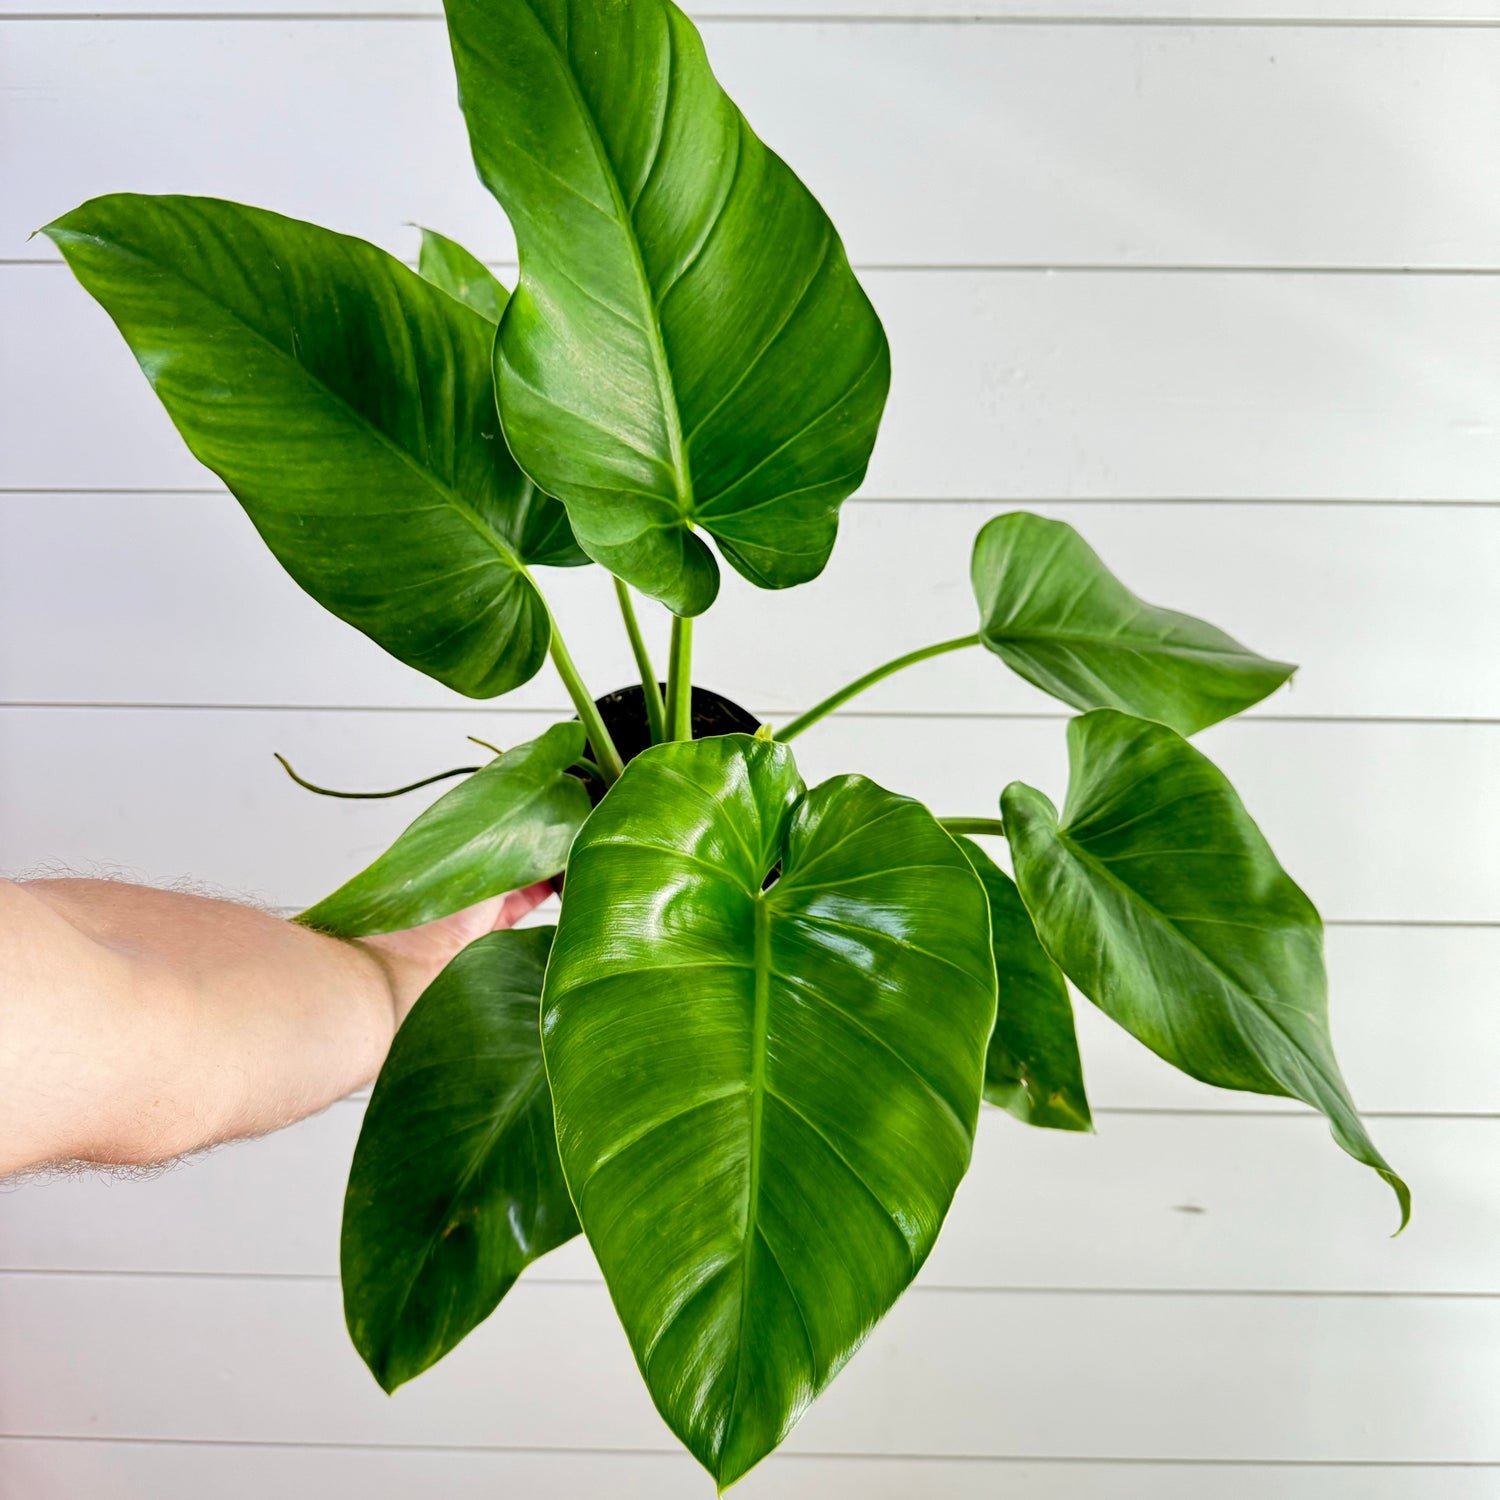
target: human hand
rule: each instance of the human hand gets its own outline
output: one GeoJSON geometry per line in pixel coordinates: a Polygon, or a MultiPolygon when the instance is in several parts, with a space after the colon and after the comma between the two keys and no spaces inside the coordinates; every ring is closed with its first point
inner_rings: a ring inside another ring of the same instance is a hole
{"type": "Polygon", "coordinates": [[[360,939],[358,944],[372,955],[386,974],[390,984],[398,1027],[424,990],[458,952],[488,932],[511,927],[553,894],[553,887],[546,881],[484,901],[451,915],[411,929],[360,939]]]}

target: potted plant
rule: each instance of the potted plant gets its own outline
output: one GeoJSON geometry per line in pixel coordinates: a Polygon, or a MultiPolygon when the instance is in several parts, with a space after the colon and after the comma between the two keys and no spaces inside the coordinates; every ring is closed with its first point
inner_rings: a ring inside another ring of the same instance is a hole
{"type": "Polygon", "coordinates": [[[1299,1099],[1326,1114],[1338,1143],[1410,1200],[1361,1125],[1329,1044],[1320,921],[1222,775],[1188,737],[1262,700],[1292,675],[1203,621],[1143,603],[1067,525],[1018,512],[990,519],[973,548],[974,631],[880,665],[788,723],[769,727],[692,678],[692,621],[713,604],[723,563],[767,591],[817,577],[874,446],[890,375],[886,338],[825,212],[791,170],[761,143],[714,79],[695,28],[669,0],[445,0],[462,105],[479,174],[511,218],[521,258],[513,291],[452,241],[425,232],[417,272],[366,243],[253,208],[211,199],[117,195],[89,201],[44,230],[117,324],[191,450],[227,484],[278,559],[309,594],[405,663],[476,699],[510,692],[552,660],[578,715],[464,773],[378,860],[299,918],[336,936],[374,935],[438,917],[509,888],[566,873],[558,926],[490,934],[462,952],[422,997],[398,1035],[367,1112],[346,1196],[342,1265],[348,1325],[358,1350],[387,1391],[429,1368],[490,1313],[527,1265],[580,1232],[587,1235],[658,1411],[723,1489],[772,1451],[921,1268],[967,1166],[982,1099],[1042,1128],[1091,1129],[1067,981],[1168,1062],[1208,1084],[1299,1099]],[[996,772],[997,805],[948,820],[857,775],[805,786],[791,745],[852,696],[894,672],[961,648],[982,650],[1073,709],[1066,806],[996,772]],[[641,682],[597,700],[574,666],[537,574],[586,564],[611,572],[641,682]],[[633,590],[672,612],[670,660],[661,683],[637,623],[633,590]],[[971,836],[1004,837],[1013,878],[971,836]]]}

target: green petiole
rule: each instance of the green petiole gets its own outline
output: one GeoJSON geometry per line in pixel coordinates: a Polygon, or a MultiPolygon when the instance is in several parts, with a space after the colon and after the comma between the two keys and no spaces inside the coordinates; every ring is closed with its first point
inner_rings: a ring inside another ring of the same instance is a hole
{"type": "Polygon", "coordinates": [[[651,743],[658,744],[666,739],[666,711],[659,681],[647,649],[627,586],[624,581],[616,577],[613,582],[625,627],[640,675],[649,727],[651,743]]]}
{"type": "Polygon", "coordinates": [[[604,782],[609,786],[623,773],[623,764],[617,748],[563,641],[554,619],[552,623],[550,654],[597,757],[604,782]]]}
{"type": "Polygon", "coordinates": [[[989,818],[938,818],[938,822],[949,834],[1006,836],[1002,820],[989,818]]]}
{"type": "Polygon", "coordinates": [[[939,655],[980,644],[978,634],[972,634],[910,652],[876,668],[837,691],[777,731],[774,737],[778,742],[789,742],[853,697],[898,671],[939,655]]]}
{"type": "Polygon", "coordinates": [[[691,703],[692,618],[673,616],[669,664],[667,710],[665,738],[669,741],[692,739],[691,703]]]}

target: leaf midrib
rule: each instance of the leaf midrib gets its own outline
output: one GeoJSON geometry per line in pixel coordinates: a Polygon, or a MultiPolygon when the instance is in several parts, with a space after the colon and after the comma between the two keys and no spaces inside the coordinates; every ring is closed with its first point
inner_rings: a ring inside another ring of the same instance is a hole
{"type": "MultiPolygon", "coordinates": [[[[231,307],[177,268],[117,239],[70,229],[70,234],[107,246],[116,252],[167,274],[275,354],[281,362],[296,370],[380,444],[394,454],[471,527],[508,569],[525,577],[524,561],[486,525],[468,500],[382,430],[297,357],[231,307]]],[[[465,308],[474,317],[481,316],[465,308]]]]}
{"type": "Polygon", "coordinates": [[[726,1447],[733,1432],[739,1392],[744,1369],[747,1328],[751,1301],[750,1286],[751,1252],[760,1229],[758,1218],[769,1018],[769,1000],[771,969],[769,908],[763,892],[754,896],[754,999],[751,1030],[752,1054],[749,1086],[751,1113],[745,1231],[741,1253],[740,1304],[736,1346],[735,1377],[725,1421],[726,1447]]]}
{"type": "MultiPolygon", "coordinates": [[[[1321,1062],[1305,1049],[1275,1014],[1270,1011],[1211,955],[1190,937],[1165,913],[1138,891],[1120,879],[1085,848],[1070,838],[1062,826],[1057,826],[1056,838],[1083,863],[1093,870],[1109,885],[1126,896],[1166,929],[1225,981],[1233,995],[1284,1039],[1296,1054],[1304,1059],[1313,1073],[1341,1104],[1345,1103],[1344,1092],[1338,1081],[1330,1077],[1321,1062]]],[[[1267,1071],[1269,1076],[1293,1098],[1285,1083],[1267,1071]]]]}
{"type": "Polygon", "coordinates": [[[986,631],[990,638],[1002,644],[1043,644],[1054,642],[1070,645],[1085,644],[1105,650],[1140,655],[1148,652],[1187,660],[1212,661],[1240,661],[1278,667],[1286,665],[1263,657],[1245,648],[1231,650],[1179,645],[1147,636],[1099,635],[1076,631],[986,631]]]}
{"type": "MultiPolygon", "coordinates": [[[[455,860],[467,860],[482,835],[493,832],[502,815],[509,825],[541,804],[565,778],[565,768],[555,765],[534,775],[529,756],[509,766],[498,764],[505,756],[478,770],[447,795],[452,796],[468,791],[470,802],[482,801],[488,787],[474,788],[474,782],[487,774],[509,780],[511,773],[531,787],[521,793],[517,803],[499,814],[490,809],[479,827],[443,856],[424,861],[415,875],[398,876],[402,867],[411,863],[414,843],[443,835],[452,822],[470,822],[476,810],[470,805],[443,810],[444,797],[423,812],[377,860],[303,915],[328,905],[335,914],[345,905],[366,901],[388,915],[401,915],[400,904],[416,893],[421,897],[450,884],[465,872],[450,869],[455,860]]],[[[537,743],[515,747],[507,755],[534,750],[537,743]]]]}
{"type": "MultiPolygon", "coordinates": [[[[530,1075],[512,1096],[513,1108],[495,1113],[486,1127],[480,1144],[471,1154],[439,1220],[439,1225],[451,1218],[454,1209],[503,1136],[536,1105],[540,1082],[546,1076],[539,1056],[537,1062],[526,1064],[526,1072],[530,1075]]],[[[427,1272],[446,1236],[440,1229],[429,1234],[403,1291],[384,1347],[385,1361],[389,1360],[396,1335],[418,1285],[427,1272]]]]}
{"type": "Polygon", "coordinates": [[[558,59],[559,65],[588,133],[603,176],[608,187],[629,252],[644,315],[643,324],[666,427],[672,469],[678,490],[678,500],[683,518],[690,521],[694,509],[692,480],[687,464],[681,421],[670,364],[663,340],[653,290],[646,270],[634,221],[592,111],[584,97],[567,53],[528,3],[526,8],[558,59]]]}
{"type": "MultiPolygon", "coordinates": [[[[426,864],[418,874],[428,876],[432,886],[441,886],[466,874],[471,867],[474,848],[488,834],[493,839],[503,837],[506,843],[514,838],[516,825],[527,821],[526,815],[535,810],[557,789],[553,782],[566,779],[565,772],[560,769],[547,775],[545,780],[537,781],[511,806],[488,817],[478,829],[469,833],[460,846],[426,864]],[[451,868],[455,861],[461,861],[464,867],[456,871],[451,868]],[[503,819],[506,827],[502,830],[497,827],[503,819]]],[[[443,818],[432,823],[423,833],[442,831],[443,818]]],[[[386,854],[394,855],[400,839],[386,854]]],[[[484,851],[493,854],[503,852],[503,848],[484,851]]],[[[466,817],[471,809],[463,809],[461,815],[466,817]]]]}

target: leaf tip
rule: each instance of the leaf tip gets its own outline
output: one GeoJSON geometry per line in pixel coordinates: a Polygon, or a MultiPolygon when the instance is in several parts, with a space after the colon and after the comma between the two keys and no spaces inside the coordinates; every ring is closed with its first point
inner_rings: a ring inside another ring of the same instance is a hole
{"type": "Polygon", "coordinates": [[[744,1457],[730,1458],[727,1453],[721,1455],[719,1464],[710,1468],[716,1487],[716,1494],[721,1497],[742,1480],[767,1454],[763,1452],[746,1461],[744,1457]]]}
{"type": "Polygon", "coordinates": [[[1268,697],[1289,684],[1300,670],[1300,664],[1271,659],[1266,662],[1269,675],[1275,678],[1275,683],[1263,697],[1268,697]]]}
{"type": "Polygon", "coordinates": [[[85,237],[82,231],[74,224],[70,222],[91,205],[99,203],[100,199],[91,199],[32,231],[28,237],[28,241],[39,235],[45,236],[61,249],[65,241],[75,240],[85,237]]]}
{"type": "Polygon", "coordinates": [[[350,1293],[347,1283],[344,1292],[346,1302],[345,1320],[351,1343],[371,1375],[386,1396],[391,1397],[410,1376],[406,1374],[397,1374],[393,1367],[392,1353],[388,1342],[383,1349],[370,1336],[371,1331],[363,1319],[356,1320],[353,1308],[348,1305],[350,1293]]]}
{"type": "Polygon", "coordinates": [[[1411,1220],[1412,1206],[1410,1189],[1403,1179],[1391,1169],[1383,1167],[1377,1169],[1379,1175],[1395,1193],[1401,1213],[1400,1223],[1390,1238],[1398,1238],[1405,1232],[1411,1220]]]}

